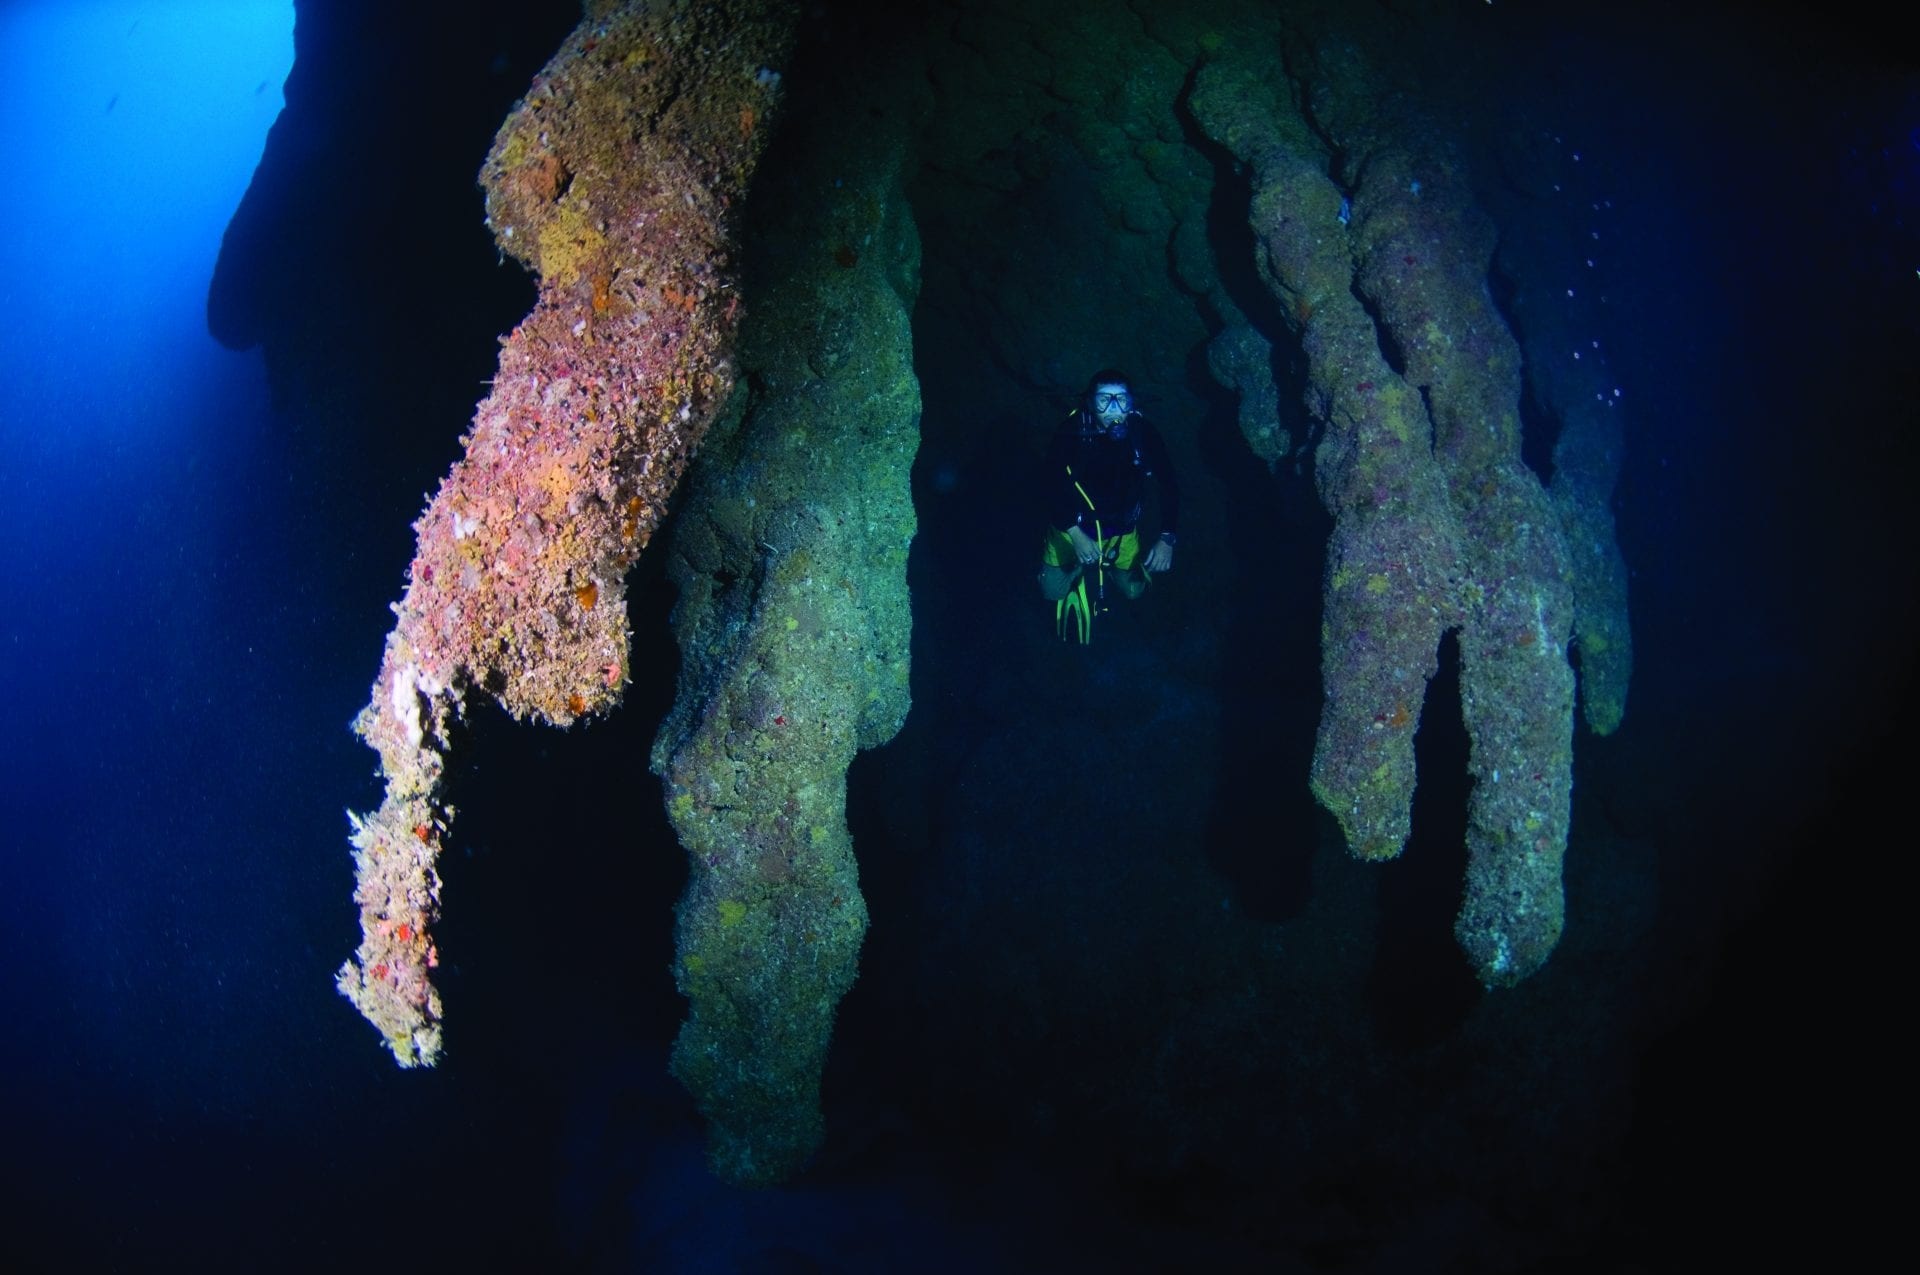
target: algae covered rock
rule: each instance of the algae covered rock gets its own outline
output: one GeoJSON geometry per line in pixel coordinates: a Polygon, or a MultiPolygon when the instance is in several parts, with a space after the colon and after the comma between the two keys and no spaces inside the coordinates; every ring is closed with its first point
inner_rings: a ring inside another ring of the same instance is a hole
{"type": "Polygon", "coordinates": [[[728,1180],[766,1184],[800,1169],[822,1136],[819,1087],[837,1005],[855,979],[867,918],[845,814],[846,772],[856,752],[891,740],[907,715],[911,618],[905,566],[916,523],[908,484],[921,414],[909,323],[920,250],[902,184],[908,146],[900,126],[849,132],[823,126],[859,110],[815,110],[761,188],[740,357],[752,386],[704,451],[674,537],[669,570],[681,592],[673,623],[684,655],[678,697],[653,749],[671,820],[690,858],[690,880],[678,907],[676,979],[692,1010],[674,1048],[673,1069],[710,1123],[709,1162],[728,1180]],[[782,198],[788,189],[815,193],[812,201],[782,198]]]}

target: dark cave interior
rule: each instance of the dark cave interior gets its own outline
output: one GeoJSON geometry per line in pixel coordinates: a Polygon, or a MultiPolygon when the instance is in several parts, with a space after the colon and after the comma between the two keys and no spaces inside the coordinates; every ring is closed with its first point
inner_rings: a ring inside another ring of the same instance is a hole
{"type": "MultiPolygon", "coordinates": [[[[792,147],[831,146],[845,84],[905,66],[917,148],[908,189],[923,245],[913,353],[924,405],[915,483],[913,711],[897,739],[853,764],[847,807],[873,923],[825,1077],[828,1140],[806,1182],[829,1189],[931,1162],[958,1194],[988,1198],[1040,1179],[1061,1212],[1204,1237],[1222,1264],[1286,1249],[1312,1269],[1386,1269],[1434,1230],[1474,1230],[1484,1270],[1575,1254],[1654,1269],[1780,1242],[1736,1218],[1812,1210],[1807,1172],[1861,1107],[1826,1050],[1869,1051],[1821,945],[1847,942],[1846,971],[1872,971],[1888,933],[1817,859],[1827,843],[1855,839],[1851,808],[1894,792],[1888,741],[1910,698],[1911,589],[1880,601],[1866,582],[1912,573],[1860,520],[1882,495],[1895,443],[1875,433],[1845,457],[1801,438],[1807,420],[1913,415],[1884,373],[1906,333],[1860,308],[1818,326],[1859,269],[1819,208],[1830,136],[1762,98],[1782,37],[1719,50],[1697,85],[1648,92],[1672,137],[1642,154],[1652,123],[1610,118],[1603,87],[1550,95],[1551,67],[1514,66],[1511,98],[1585,136],[1620,190],[1615,362],[1637,379],[1618,511],[1642,658],[1624,731],[1577,738],[1567,934],[1548,968],[1515,990],[1485,992],[1453,945],[1468,786],[1456,647],[1447,643],[1420,722],[1414,837],[1392,865],[1355,862],[1304,783],[1320,704],[1320,587],[1329,521],[1315,494],[1307,413],[1292,422],[1302,452],[1270,470],[1250,453],[1203,348],[1218,319],[1175,262],[1164,214],[1093,196],[1109,145],[1064,91],[995,92],[1023,61],[1129,67],[1124,84],[1179,85],[1186,72],[1129,7],[1060,4],[1061,28],[1034,41],[988,6],[935,5],[877,26],[830,6],[810,9],[744,247],[751,280],[753,217],[779,215],[792,147]],[[1092,367],[1135,370],[1147,407],[1172,437],[1188,510],[1178,569],[1081,647],[1061,642],[1033,586],[1035,462],[1092,367]],[[1767,234],[1726,212],[1768,199],[1808,250],[1763,283],[1745,271],[1767,234]],[[1868,712],[1850,686],[1857,668],[1883,669],[1885,711],[1868,712]],[[1817,174],[1784,195],[1764,174],[1804,162],[1817,174]],[[1746,365],[1807,370],[1765,385],[1732,374],[1746,365]],[[1705,167],[1676,194],[1658,183],[1687,158],[1705,167]]],[[[473,174],[500,118],[576,18],[575,8],[486,2],[456,25],[370,3],[303,4],[289,104],[222,255],[208,314],[221,341],[264,349],[276,394],[278,444],[313,509],[354,509],[303,561],[341,620],[337,648],[371,669],[422,491],[457,455],[455,439],[532,285],[486,238],[473,174]]],[[[671,978],[673,906],[687,874],[644,758],[674,693],[673,590],[650,552],[629,585],[636,676],[620,713],[563,734],[474,713],[450,785],[462,851],[445,865],[451,1052],[435,1097],[407,1078],[371,1105],[472,1155],[436,1192],[498,1210],[452,1251],[492,1252],[517,1224],[513,1253],[594,1250],[528,1205],[501,1148],[552,1161],[557,1125],[595,1129],[565,1188],[605,1213],[642,1177],[631,1148],[698,1123],[662,1062],[683,1010],[671,978]]],[[[1282,404],[1298,411],[1302,357],[1253,270],[1242,179],[1176,112],[1125,161],[1207,201],[1199,217],[1222,289],[1273,339],[1282,404]]],[[[1444,102],[1516,48],[1568,50],[1576,19],[1518,21],[1503,44],[1462,44],[1466,5],[1381,5],[1379,21],[1431,39],[1412,59],[1444,102]]],[[[352,1084],[385,1085],[386,1060],[344,1009],[326,1031],[357,1053],[352,1084]]],[[[1706,18],[1630,67],[1659,73],[1715,50],[1706,18]]],[[[1037,1267],[1070,1250],[1027,1210],[981,1203],[1028,1229],[1037,1267]]],[[[1577,65],[1626,55],[1632,15],[1615,15],[1577,65]]],[[[1806,60],[1824,78],[1853,67],[1859,49],[1837,36],[1806,60]]],[[[1549,467],[1551,413],[1526,406],[1529,464],[1549,467]]],[[[345,884],[313,925],[347,949],[345,884]]],[[[1490,128],[1506,102],[1488,94],[1460,129],[1490,128]]],[[[329,766],[363,784],[364,764],[342,742],[329,766]]]]}

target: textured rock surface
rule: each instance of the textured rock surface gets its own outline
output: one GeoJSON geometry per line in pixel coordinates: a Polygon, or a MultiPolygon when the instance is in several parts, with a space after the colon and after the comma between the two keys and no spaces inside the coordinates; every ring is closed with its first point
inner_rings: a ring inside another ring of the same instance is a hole
{"type": "Polygon", "coordinates": [[[1311,402],[1327,423],[1316,461],[1321,497],[1336,520],[1327,558],[1322,665],[1325,698],[1313,771],[1314,791],[1362,858],[1397,856],[1409,835],[1415,778],[1412,741],[1443,632],[1460,631],[1463,715],[1471,738],[1467,892],[1455,930],[1483,982],[1509,984],[1538,968],[1558,940],[1564,917],[1560,868],[1570,821],[1573,674],[1565,655],[1573,618],[1572,568],[1559,513],[1520,457],[1520,351],[1487,291],[1494,233],[1468,192],[1459,161],[1410,107],[1377,87],[1394,79],[1342,37],[1296,42],[1289,59],[1306,112],[1297,118],[1250,60],[1223,59],[1201,70],[1191,101],[1200,124],[1252,171],[1252,220],[1268,285],[1296,326],[1308,362],[1311,402]]]}
{"type": "MultiPolygon", "coordinates": [[[[357,827],[365,943],[340,982],[409,1063],[438,1051],[434,857],[450,814],[438,794],[447,730],[469,686],[483,686],[514,714],[565,725],[611,706],[628,674],[623,579],[710,422],[714,430],[673,543],[681,688],[651,758],[692,870],[678,913],[676,981],[693,1006],[673,1061],[710,1123],[714,1166],[734,1181],[771,1182],[795,1173],[821,1139],[819,1081],[838,1005],[853,981],[867,924],[845,812],[848,763],[896,734],[907,712],[909,474],[920,433],[912,330],[939,342],[949,412],[993,470],[1008,471],[1094,366],[1126,365],[1160,418],[1188,493],[1179,573],[1142,613],[1174,655],[1167,668],[1121,674],[1162,701],[1146,718],[1188,732],[1157,766],[1177,797],[1155,813],[1171,842],[1204,818],[1219,632],[1285,537],[1311,524],[1266,506],[1229,524],[1227,491],[1289,480],[1305,499],[1305,459],[1327,514],[1319,718],[1310,785],[1360,858],[1397,856],[1412,830],[1416,735],[1445,634],[1458,633],[1468,758],[1466,898],[1455,931],[1483,983],[1512,983],[1538,967],[1558,941],[1570,797],[1574,638],[1590,671],[1587,710],[1597,729],[1618,721],[1630,648],[1606,502],[1619,452],[1607,418],[1573,410],[1587,386],[1535,389],[1563,415],[1552,497],[1521,458],[1522,353],[1487,287],[1494,229],[1407,68],[1377,64],[1358,22],[1338,35],[1318,17],[1224,4],[1203,16],[1068,3],[934,6],[920,50],[808,80],[804,128],[751,191],[752,277],[736,287],[728,212],[742,198],[781,85],[778,22],[758,5],[620,12],[582,27],[500,133],[485,174],[497,240],[540,274],[540,304],[511,336],[460,463],[417,526],[421,547],[362,733],[383,753],[389,802],[357,827]],[[929,235],[929,306],[918,313],[921,230],[929,235]]],[[[1088,710],[1066,703],[1005,747],[1012,761],[1038,737],[1073,749],[1088,710]]],[[[1118,713],[1105,742],[1124,754],[1157,755],[1155,730],[1118,713]]],[[[977,510],[989,541],[1025,515],[977,510]]],[[[931,473],[943,496],[966,479],[949,459],[931,473]]]]}
{"type": "Polygon", "coordinates": [[[692,1009],[674,1049],[673,1068],[710,1122],[710,1163],[728,1180],[769,1183],[794,1174],[821,1138],[819,1087],[836,1008],[854,979],[867,919],[846,818],[846,772],[856,752],[891,740],[908,713],[911,622],[905,564],[916,524],[909,485],[921,414],[908,317],[918,287],[919,243],[902,188],[908,136],[897,109],[879,127],[841,128],[904,90],[889,77],[862,77],[853,89],[813,108],[759,185],[747,280],[753,310],[741,337],[742,368],[755,390],[704,451],[672,543],[671,575],[682,591],[674,622],[684,658],[678,698],[653,750],[672,821],[690,858],[690,880],[678,909],[676,978],[692,1009]]]}
{"type": "Polygon", "coordinates": [[[736,312],[727,217],[753,168],[777,89],[756,71],[781,57],[789,26],[778,5],[630,5],[579,25],[504,123],[481,175],[496,241],[541,277],[535,308],[504,342],[491,394],[479,405],[458,461],[415,526],[419,542],[371,700],[354,725],[380,754],[387,795],[376,813],[353,821],[363,943],[338,974],[338,987],[382,1032],[401,1065],[432,1064],[441,1050],[441,1003],[428,974],[440,959],[430,931],[441,906],[435,859],[453,812],[439,798],[449,726],[471,687],[487,692],[514,715],[564,725],[614,705],[628,672],[624,574],[663,516],[667,498],[735,378],[729,354],[736,312]]]}
{"type": "Polygon", "coordinates": [[[967,308],[959,318],[1021,386],[1071,399],[1095,369],[1117,365],[1163,395],[1183,385],[1188,353],[1208,338],[1201,316],[1166,269],[1176,226],[1204,215],[1209,177],[1204,159],[1183,141],[1176,107],[1186,69],[1167,47],[1148,37],[1141,16],[1123,5],[989,3],[933,6],[929,22],[927,72],[935,101],[919,145],[925,167],[914,193],[929,241],[969,245],[962,251],[928,260],[929,292],[967,308]]]}

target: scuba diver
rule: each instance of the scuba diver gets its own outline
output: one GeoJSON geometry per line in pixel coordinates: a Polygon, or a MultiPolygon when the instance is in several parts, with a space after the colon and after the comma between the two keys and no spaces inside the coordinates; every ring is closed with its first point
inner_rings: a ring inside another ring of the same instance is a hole
{"type": "Polygon", "coordinates": [[[1038,580],[1043,596],[1056,603],[1056,625],[1063,640],[1071,618],[1082,644],[1090,640],[1093,614],[1104,609],[1109,586],[1130,600],[1142,594],[1154,573],[1170,570],[1177,536],[1179,490],[1169,454],[1158,430],[1138,411],[1126,375],[1110,368],[1093,377],[1080,406],[1057,429],[1048,448],[1044,476],[1048,522],[1038,580]],[[1137,526],[1142,510],[1146,478],[1158,480],[1161,529],[1155,543],[1141,556],[1137,526]]]}

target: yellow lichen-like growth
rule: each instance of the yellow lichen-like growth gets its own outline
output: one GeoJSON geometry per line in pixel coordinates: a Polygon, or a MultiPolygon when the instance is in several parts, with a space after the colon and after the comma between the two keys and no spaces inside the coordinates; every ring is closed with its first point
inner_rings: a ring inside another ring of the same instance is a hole
{"type": "Polygon", "coordinates": [[[587,263],[598,262],[605,250],[605,237],[581,209],[570,204],[563,204],[539,231],[539,271],[546,280],[561,287],[569,286],[579,280],[587,263]]]}

